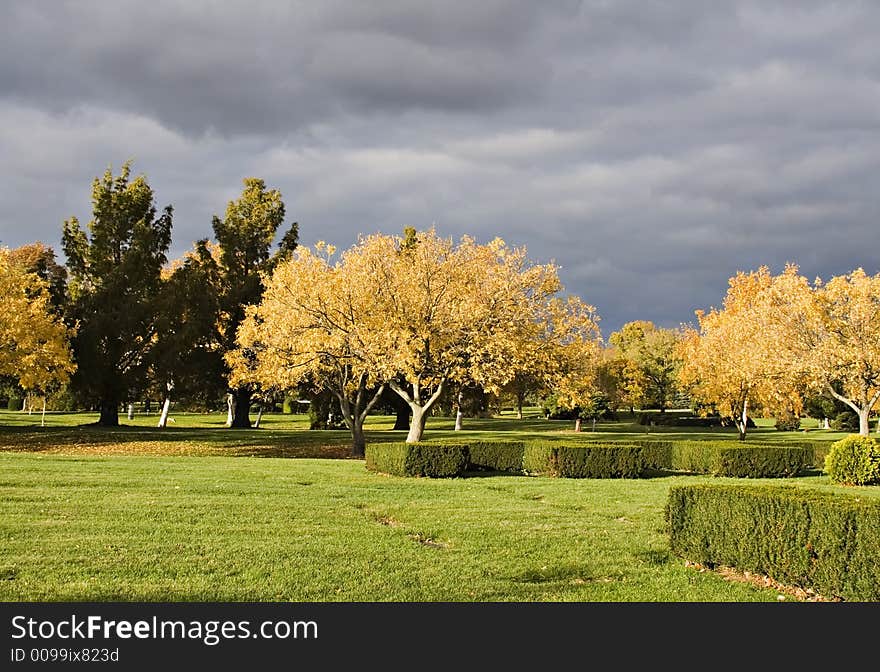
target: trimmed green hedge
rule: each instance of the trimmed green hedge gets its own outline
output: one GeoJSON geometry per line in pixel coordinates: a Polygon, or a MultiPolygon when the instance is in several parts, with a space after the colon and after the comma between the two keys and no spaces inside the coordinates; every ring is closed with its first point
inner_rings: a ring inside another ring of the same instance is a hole
{"type": "Polygon", "coordinates": [[[815,464],[816,449],[812,446],[793,443],[777,444],[752,444],[735,441],[682,441],[647,439],[636,439],[629,441],[606,441],[598,440],[573,444],[562,441],[480,441],[445,444],[441,442],[413,444],[393,443],[367,446],[367,467],[375,471],[408,476],[458,476],[469,470],[486,470],[574,478],[620,478],[643,477],[653,471],[673,470],[733,477],[761,478],[794,476],[815,464]]]}
{"type": "Polygon", "coordinates": [[[389,474],[403,476],[422,476],[439,478],[461,476],[465,471],[468,464],[468,446],[458,444],[423,444],[386,443],[366,445],[365,456],[367,469],[389,474]]]}
{"type": "Polygon", "coordinates": [[[741,570],[765,574],[783,583],[813,589],[823,596],[859,601],[880,601],[880,500],[779,486],[696,485],[671,487],[666,512],[672,552],[701,564],[733,566],[741,570]]]}
{"type": "Polygon", "coordinates": [[[674,470],[743,478],[765,478],[794,476],[814,463],[814,452],[813,448],[791,445],[751,444],[738,442],[694,441],[677,441],[671,443],[669,467],[674,470]]]}
{"type": "Polygon", "coordinates": [[[469,456],[468,470],[480,470],[501,471],[522,473],[525,442],[521,441],[507,441],[487,442],[468,442],[469,456]]]}
{"type": "Polygon", "coordinates": [[[526,473],[573,478],[637,478],[664,467],[667,460],[668,451],[662,443],[627,444],[619,442],[573,445],[557,444],[546,442],[531,442],[525,446],[523,461],[523,469],[526,473]]]}

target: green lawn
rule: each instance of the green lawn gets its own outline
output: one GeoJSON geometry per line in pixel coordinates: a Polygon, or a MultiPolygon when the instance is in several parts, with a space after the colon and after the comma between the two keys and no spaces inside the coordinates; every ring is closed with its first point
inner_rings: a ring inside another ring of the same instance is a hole
{"type": "MultiPolygon", "coordinates": [[[[776,601],[777,592],[726,581],[712,572],[698,572],[669,556],[662,511],[670,485],[711,479],[682,476],[641,480],[574,480],[519,477],[477,477],[451,480],[405,479],[367,473],[360,461],[225,458],[87,457],[1,453],[0,600],[294,601],[572,600],[595,601],[776,601]]],[[[816,486],[824,477],[797,479],[798,487],[816,486]]]]}
{"type": "MultiPolygon", "coordinates": [[[[0,600],[239,601],[435,601],[533,601],[776,601],[778,592],[729,581],[712,572],[700,572],[669,556],[662,511],[671,484],[726,480],[690,475],[638,480],[576,480],[503,476],[441,480],[396,478],[367,472],[361,460],[333,459],[348,456],[348,433],[307,431],[305,416],[266,415],[263,430],[225,430],[223,416],[175,414],[176,423],[163,432],[151,427],[156,417],[139,417],[129,426],[111,430],[80,426],[96,418],[88,414],[51,414],[48,428],[35,427],[39,416],[2,412],[0,424],[0,600]]],[[[469,437],[596,437],[591,432],[573,435],[570,422],[506,418],[465,421],[469,437]]],[[[391,432],[392,416],[370,418],[368,440],[402,439],[402,432],[391,432]]],[[[597,429],[610,439],[645,434],[644,426],[602,422],[597,429]]],[[[736,437],[733,430],[662,430],[653,432],[699,438],[736,437]]],[[[430,418],[427,439],[454,435],[451,419],[430,418]]],[[[803,437],[804,433],[781,433],[765,426],[752,433],[753,440],[803,437]]],[[[800,487],[833,488],[822,475],[784,481],[800,487]]],[[[834,433],[810,432],[806,436],[834,437],[834,433]]],[[[862,488],[871,497],[878,489],[862,488]]]]}
{"type": "MultiPolygon", "coordinates": [[[[120,428],[108,429],[88,426],[98,419],[97,413],[52,413],[47,415],[47,427],[40,427],[40,414],[0,411],[0,450],[19,450],[71,454],[184,455],[222,455],[280,457],[345,457],[349,454],[350,434],[346,430],[308,431],[308,416],[302,415],[265,414],[260,429],[226,430],[224,414],[173,413],[174,422],[162,431],[156,428],[157,414],[148,415],[138,414],[131,422],[122,414],[120,428]]],[[[630,422],[599,422],[593,434],[590,423],[584,423],[584,432],[574,434],[572,421],[547,421],[533,414],[522,421],[510,415],[497,418],[478,419],[466,418],[463,432],[453,432],[453,418],[433,417],[428,420],[425,439],[457,438],[493,439],[565,438],[569,440],[620,439],[649,437],[699,439],[738,438],[735,428],[692,428],[660,427],[648,428],[630,422]]],[[[844,437],[846,433],[811,429],[806,432],[780,432],[774,429],[772,419],[758,419],[758,428],[750,431],[748,441],[774,440],[781,441],[814,438],[831,441],[844,437]]],[[[392,432],[394,417],[378,415],[367,418],[366,431],[367,441],[391,441],[404,439],[406,432],[392,432]]]]}

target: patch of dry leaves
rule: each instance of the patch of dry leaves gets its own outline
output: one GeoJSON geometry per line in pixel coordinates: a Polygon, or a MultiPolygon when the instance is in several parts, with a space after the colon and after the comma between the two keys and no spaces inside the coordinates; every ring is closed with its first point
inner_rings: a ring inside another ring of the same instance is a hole
{"type": "Polygon", "coordinates": [[[717,566],[713,568],[709,568],[699,563],[685,561],[685,566],[696,569],[701,572],[712,571],[729,581],[745,583],[761,588],[771,588],[777,591],[777,600],[784,601],[789,597],[805,602],[841,602],[841,598],[831,598],[820,595],[811,589],[806,589],[781,583],[768,576],[740,570],[726,566],[717,566]]]}

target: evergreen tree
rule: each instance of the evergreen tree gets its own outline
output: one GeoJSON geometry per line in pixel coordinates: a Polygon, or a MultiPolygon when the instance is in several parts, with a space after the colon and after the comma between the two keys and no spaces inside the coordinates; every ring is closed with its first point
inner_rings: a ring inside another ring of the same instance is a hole
{"type": "Polygon", "coordinates": [[[62,242],[70,275],[68,320],[79,327],[72,346],[78,367],[72,381],[72,388],[86,403],[100,406],[99,426],[118,426],[119,404],[131,397],[145,385],[150,352],[157,333],[157,296],[160,286],[160,276],[171,240],[172,208],[168,205],[157,218],[152,190],[143,174],[130,181],[130,164],[126,161],[117,177],[109,170],[93,181],[92,196],[93,216],[86,233],[75,216],[65,222],[62,242]]]}

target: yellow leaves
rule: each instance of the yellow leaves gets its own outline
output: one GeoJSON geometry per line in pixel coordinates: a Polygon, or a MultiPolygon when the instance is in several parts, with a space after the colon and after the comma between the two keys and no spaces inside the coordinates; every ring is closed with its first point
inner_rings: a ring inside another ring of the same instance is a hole
{"type": "Polygon", "coordinates": [[[558,380],[565,373],[581,382],[590,379],[589,366],[598,351],[595,309],[573,297],[565,300],[554,297],[560,288],[556,266],[530,264],[523,249],[510,248],[499,238],[484,246],[465,236],[458,243],[439,237],[434,230],[419,232],[410,230],[405,238],[380,235],[364,236],[333,265],[329,259],[336,250],[322,242],[313,251],[300,246],[267,280],[263,302],[249,313],[237,336],[242,349],[256,354],[256,360],[232,356],[228,360],[236,375],[276,386],[288,385],[308,375],[315,377],[368,374],[374,383],[403,377],[410,383],[427,389],[450,379],[479,383],[487,389],[496,389],[524,370],[558,380]]]}
{"type": "Polygon", "coordinates": [[[732,279],[723,311],[697,312],[701,331],[690,331],[681,348],[687,363],[682,372],[682,381],[690,385],[698,398],[719,403],[721,399],[746,394],[755,402],[797,410],[800,402],[799,392],[808,386],[821,390],[833,383],[842,386],[845,395],[859,407],[880,389],[880,276],[868,276],[862,268],[824,283],[819,278],[811,285],[794,264],[787,264],[782,274],[772,277],[766,267],[748,274],[740,272],[732,279]]]}
{"type": "Polygon", "coordinates": [[[66,382],[74,369],[68,345],[69,333],[63,324],[51,314],[46,283],[34,274],[25,272],[19,265],[10,263],[10,251],[6,248],[0,248],[0,353],[0,375],[8,375],[17,379],[22,387],[29,390],[46,391],[55,384],[66,382]]]}

